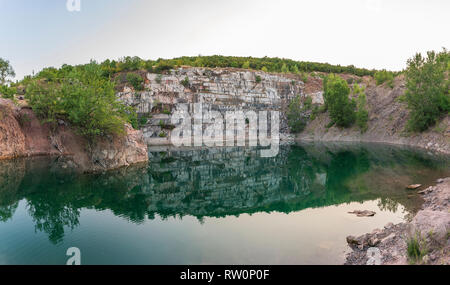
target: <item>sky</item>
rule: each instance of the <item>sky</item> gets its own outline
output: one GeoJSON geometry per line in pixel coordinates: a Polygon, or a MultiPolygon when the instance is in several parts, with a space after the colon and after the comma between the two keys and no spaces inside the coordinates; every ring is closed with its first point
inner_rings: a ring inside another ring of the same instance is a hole
{"type": "Polygon", "coordinates": [[[117,59],[124,56],[138,56],[145,59],[170,58],[182,56],[207,55],[220,55],[261,57],[268,56],[345,65],[353,64],[358,67],[394,70],[400,70],[406,67],[406,61],[416,53],[450,48],[450,0],[322,0],[307,1],[295,0],[68,0],[0,0],[0,57],[9,60],[16,72],[16,80],[50,66],[59,67],[63,64],[82,64],[93,60],[117,59]],[[71,9],[66,8],[68,2],[81,2],[79,11],[73,9],[77,5],[70,5],[71,9]]]}

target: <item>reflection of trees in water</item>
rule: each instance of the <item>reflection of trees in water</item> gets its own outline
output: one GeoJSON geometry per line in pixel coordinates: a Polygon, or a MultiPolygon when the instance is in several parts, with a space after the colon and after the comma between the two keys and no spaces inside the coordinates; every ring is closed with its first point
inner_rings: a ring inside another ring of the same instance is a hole
{"type": "Polygon", "coordinates": [[[395,212],[398,210],[399,204],[399,203],[394,200],[387,197],[383,197],[381,198],[380,198],[377,205],[380,209],[385,211],[387,210],[391,212],[395,212]]]}
{"type": "MultiPolygon", "coordinates": [[[[396,211],[398,207],[399,195],[391,199],[389,194],[397,189],[392,189],[380,196],[377,190],[358,183],[358,178],[371,171],[373,165],[391,167],[396,163],[392,157],[420,164],[420,157],[409,158],[405,153],[392,152],[391,157],[383,158],[378,152],[372,153],[364,148],[338,150],[320,149],[310,151],[306,148],[294,146],[281,147],[279,156],[269,159],[261,158],[253,152],[227,151],[222,154],[217,149],[211,155],[206,151],[191,154],[195,159],[186,154],[174,153],[154,154],[148,167],[131,167],[102,174],[84,175],[50,172],[49,161],[32,160],[33,163],[28,162],[26,174],[21,173],[20,179],[12,177],[14,181],[20,180],[16,187],[9,187],[0,191],[0,221],[5,222],[11,218],[18,206],[18,201],[25,198],[28,204],[28,211],[36,226],[36,230],[46,232],[52,242],[57,243],[63,241],[65,228],[73,229],[78,226],[81,209],[109,210],[116,215],[135,223],[142,223],[147,219],[153,219],[158,216],[165,220],[171,217],[181,218],[187,215],[195,216],[202,222],[206,216],[219,217],[248,213],[277,211],[287,213],[313,207],[319,207],[355,201],[373,200],[381,198],[379,206],[382,210],[396,211]]],[[[431,167],[437,167],[429,160],[425,160],[425,164],[431,167]]],[[[4,186],[12,184],[3,179],[4,186]]]]}
{"type": "Polygon", "coordinates": [[[19,203],[17,201],[9,205],[3,205],[5,206],[0,205],[0,222],[5,222],[12,218],[17,208],[19,203]]]}

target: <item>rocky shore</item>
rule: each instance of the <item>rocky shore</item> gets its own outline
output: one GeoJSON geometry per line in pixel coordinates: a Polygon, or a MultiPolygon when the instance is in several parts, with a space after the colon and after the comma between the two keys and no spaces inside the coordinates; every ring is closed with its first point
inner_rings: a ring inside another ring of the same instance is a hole
{"type": "Polygon", "coordinates": [[[105,171],[148,161],[147,147],[141,131],[134,130],[131,126],[126,125],[126,134],[122,137],[100,137],[94,143],[90,143],[83,137],[78,134],[65,121],[60,121],[55,129],[46,124],[41,123],[32,110],[26,106],[19,106],[10,100],[0,98],[0,160],[45,155],[64,157],[63,168],[84,172],[94,172],[105,171]]]}
{"type": "Polygon", "coordinates": [[[391,223],[386,225],[383,229],[376,229],[372,232],[358,237],[348,236],[347,241],[352,251],[347,255],[345,264],[350,265],[364,265],[369,264],[394,265],[417,264],[450,265],[450,178],[438,179],[435,186],[431,186],[423,190],[419,189],[410,191],[416,191],[423,196],[424,202],[422,208],[414,217],[410,222],[401,223],[395,225],[391,223]],[[418,253],[415,255],[410,253],[412,252],[418,253]]]}

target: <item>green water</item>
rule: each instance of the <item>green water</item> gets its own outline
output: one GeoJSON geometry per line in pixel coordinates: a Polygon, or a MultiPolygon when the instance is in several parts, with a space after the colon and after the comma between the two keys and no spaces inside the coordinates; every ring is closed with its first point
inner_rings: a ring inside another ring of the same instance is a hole
{"type": "Polygon", "coordinates": [[[421,197],[414,191],[406,190],[405,186],[414,183],[429,185],[437,178],[450,175],[449,158],[404,148],[376,145],[328,145],[283,146],[275,158],[260,158],[258,150],[247,148],[222,148],[195,150],[152,149],[149,153],[150,161],[148,165],[132,167],[103,174],[83,175],[71,173],[58,166],[59,158],[35,158],[0,162],[0,264],[66,264],[68,247],[78,247],[81,251],[81,264],[338,264],[343,262],[347,247],[344,237],[368,232],[389,222],[399,223],[407,219],[420,207],[421,197]],[[377,214],[370,218],[359,218],[346,212],[356,209],[374,210],[377,214]]]}

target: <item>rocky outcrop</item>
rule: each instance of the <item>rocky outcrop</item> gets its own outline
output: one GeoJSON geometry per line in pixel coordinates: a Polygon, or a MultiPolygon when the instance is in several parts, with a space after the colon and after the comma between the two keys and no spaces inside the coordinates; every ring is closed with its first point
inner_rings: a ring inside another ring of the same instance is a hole
{"type": "MultiPolygon", "coordinates": [[[[226,111],[240,110],[244,111],[280,111],[280,128],[281,138],[290,138],[286,113],[288,105],[295,96],[310,97],[313,104],[320,105],[324,103],[321,77],[311,73],[305,82],[299,75],[289,74],[275,74],[258,71],[232,68],[209,68],[181,67],[164,74],[155,74],[141,71],[140,75],[145,79],[144,91],[135,91],[124,79],[118,87],[118,96],[128,105],[135,107],[143,123],[142,128],[146,142],[157,145],[170,144],[171,130],[176,126],[171,125],[170,116],[179,104],[191,104],[188,112],[192,115],[193,110],[192,103],[202,103],[204,115],[210,110],[219,111],[223,116],[226,111]]],[[[391,88],[385,84],[378,87],[370,76],[361,77],[345,74],[339,75],[349,82],[355,82],[366,87],[367,103],[369,114],[368,130],[362,134],[357,126],[345,129],[335,127],[327,128],[330,122],[329,113],[319,113],[314,120],[310,121],[303,132],[295,137],[299,141],[322,141],[373,142],[408,145],[450,154],[450,116],[443,118],[436,126],[425,132],[417,134],[404,132],[409,114],[405,103],[398,100],[405,90],[405,81],[403,76],[396,77],[394,87],[391,88]]],[[[209,127],[204,121],[203,128],[209,127]]],[[[120,79],[127,77],[119,75],[120,79]]]]}
{"type": "Polygon", "coordinates": [[[84,138],[76,133],[67,123],[60,121],[57,127],[53,130],[48,124],[42,124],[31,109],[27,107],[18,107],[10,100],[0,99],[0,160],[21,157],[44,155],[54,155],[68,157],[64,161],[62,167],[84,172],[103,171],[148,161],[147,148],[141,131],[136,131],[128,125],[126,127],[126,135],[122,137],[100,137],[94,143],[90,143],[84,138]]]}
{"type": "MultiPolygon", "coordinates": [[[[273,74],[250,70],[227,68],[218,68],[214,69],[208,68],[182,67],[165,74],[144,73],[140,75],[145,77],[144,91],[137,91],[125,84],[119,86],[120,91],[118,95],[127,105],[135,107],[139,116],[147,119],[142,128],[146,141],[152,144],[168,144],[171,132],[170,114],[181,104],[202,103],[203,114],[209,111],[219,111],[224,118],[225,111],[280,111],[280,133],[289,133],[286,117],[284,112],[292,98],[298,95],[304,95],[304,84],[299,75],[273,74]]],[[[322,95],[314,90],[314,101],[323,102],[322,95]]],[[[193,108],[190,104],[188,111],[192,117],[193,108]]],[[[206,128],[208,124],[204,123],[202,127],[206,128]]]]}
{"type": "Polygon", "coordinates": [[[372,232],[359,237],[348,236],[347,241],[352,250],[346,257],[346,264],[368,264],[375,259],[370,258],[370,252],[377,252],[378,256],[378,264],[406,264],[410,263],[429,264],[450,264],[450,178],[439,179],[436,186],[431,186],[419,192],[423,197],[425,201],[422,208],[409,223],[402,223],[395,225],[391,223],[385,226],[383,230],[377,229],[372,232]],[[415,238],[422,255],[417,259],[411,260],[407,253],[408,240],[415,238]]]}

